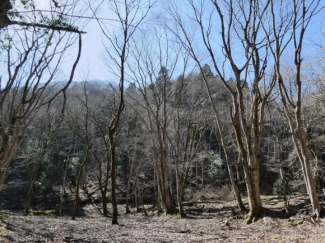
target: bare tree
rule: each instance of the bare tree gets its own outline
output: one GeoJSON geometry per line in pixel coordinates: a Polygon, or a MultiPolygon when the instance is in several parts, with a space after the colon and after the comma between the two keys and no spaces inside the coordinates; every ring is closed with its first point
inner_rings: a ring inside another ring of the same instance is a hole
{"type": "MultiPolygon", "coordinates": [[[[56,106],[47,107],[43,106],[40,110],[35,118],[29,126],[33,127],[32,129],[38,130],[38,133],[30,138],[28,138],[27,143],[32,143],[32,150],[35,155],[28,155],[28,159],[32,160],[31,166],[33,169],[30,182],[27,202],[25,208],[25,214],[26,216],[29,212],[35,196],[35,188],[36,180],[39,179],[39,172],[43,163],[48,159],[45,158],[50,158],[51,144],[55,138],[55,134],[59,127],[61,123],[62,117],[61,109],[60,105],[56,104],[56,106]],[[33,144],[33,140],[35,141],[33,144]]],[[[31,128],[28,129],[31,130],[31,128]]]]}
{"type": "Polygon", "coordinates": [[[75,95],[75,99],[69,102],[68,116],[69,120],[69,125],[74,134],[81,140],[84,146],[83,156],[78,173],[76,180],[75,195],[74,207],[73,210],[72,218],[74,221],[76,216],[79,200],[79,192],[80,184],[82,177],[85,172],[84,168],[89,160],[89,155],[92,149],[91,128],[92,128],[91,123],[91,115],[89,98],[86,87],[87,83],[85,82],[83,86],[83,90],[81,94],[77,92],[75,95]]]}
{"type": "MultiPolygon", "coordinates": [[[[188,2],[194,24],[198,27],[197,31],[200,35],[200,42],[204,47],[209,59],[223,84],[227,89],[232,98],[232,107],[229,107],[234,131],[235,131],[237,143],[244,170],[250,211],[246,221],[248,224],[262,215],[263,209],[261,202],[259,185],[260,179],[260,161],[261,153],[260,149],[261,143],[263,124],[264,110],[275,84],[275,80],[270,80],[266,78],[265,73],[267,69],[268,59],[268,48],[266,39],[261,26],[261,19],[257,17],[267,15],[268,7],[268,3],[263,5],[258,1],[241,1],[237,0],[223,1],[198,2],[190,0],[188,2]],[[230,78],[229,76],[228,72],[231,72],[230,78]],[[214,36],[213,33],[219,33],[214,36]]],[[[171,7],[170,11],[177,29],[177,31],[171,29],[176,35],[197,63],[201,63],[201,58],[194,42],[194,34],[189,32],[184,21],[184,17],[176,7],[171,7]]]]}
{"type": "Polygon", "coordinates": [[[107,123],[112,119],[112,114],[111,114],[114,109],[114,105],[113,101],[116,94],[116,89],[112,85],[108,85],[104,90],[104,94],[100,96],[98,101],[96,103],[95,108],[92,115],[92,120],[94,124],[94,128],[96,131],[97,137],[94,142],[94,148],[91,152],[98,166],[98,171],[97,176],[99,188],[102,196],[102,202],[103,216],[106,217],[108,216],[107,199],[107,194],[109,182],[110,174],[110,143],[109,139],[107,135],[108,131],[107,123]]]}
{"type": "MultiPolygon", "coordinates": [[[[5,28],[0,30],[1,42],[1,54],[4,61],[1,65],[2,74],[1,77],[0,102],[0,111],[1,115],[0,124],[0,188],[5,180],[6,169],[10,163],[18,147],[27,125],[37,113],[40,108],[44,105],[49,105],[58,96],[62,94],[65,101],[66,90],[73,79],[76,68],[80,58],[82,43],[80,33],[78,37],[73,33],[45,29],[41,30],[36,27],[23,28],[12,26],[12,28],[5,28]],[[78,52],[72,65],[70,75],[68,79],[56,92],[52,92],[54,88],[52,85],[55,79],[61,63],[67,51],[78,39],[78,52]]],[[[64,108],[65,102],[62,103],[64,108]]]]}
{"type": "Polygon", "coordinates": [[[174,107],[176,110],[172,117],[172,121],[171,126],[175,129],[168,133],[168,138],[173,154],[173,158],[175,161],[176,187],[177,195],[177,201],[180,217],[185,217],[185,213],[183,207],[184,192],[188,178],[189,170],[191,168],[193,160],[197,157],[205,142],[204,135],[209,123],[209,113],[204,107],[205,98],[202,94],[202,89],[198,88],[194,94],[187,91],[185,87],[189,87],[190,86],[195,87],[195,85],[185,83],[184,72],[174,85],[176,90],[177,95],[174,107]]]}
{"type": "Polygon", "coordinates": [[[149,34],[145,32],[146,37],[140,34],[141,41],[136,42],[132,45],[132,49],[133,62],[130,63],[130,69],[133,80],[138,89],[138,93],[131,94],[133,101],[136,105],[130,104],[137,113],[150,134],[152,155],[155,167],[156,182],[155,191],[157,192],[156,199],[156,203],[159,214],[161,210],[160,204],[162,204],[167,214],[172,213],[174,210],[171,192],[172,179],[171,174],[171,163],[169,153],[169,140],[168,135],[175,109],[171,104],[175,99],[177,91],[172,89],[172,82],[171,78],[176,70],[178,59],[180,56],[180,52],[168,39],[167,32],[163,30],[159,31],[157,29],[149,34]],[[151,41],[157,45],[150,45],[151,41]]]}
{"type": "Polygon", "coordinates": [[[307,1],[303,0],[281,1],[280,6],[287,6],[282,8],[280,13],[275,13],[279,5],[275,1],[270,0],[271,12],[271,23],[268,29],[265,26],[264,29],[269,33],[268,40],[275,64],[276,77],[282,102],[287,120],[290,127],[292,137],[302,169],[306,186],[307,192],[311,201],[313,215],[318,219],[321,213],[321,207],[319,202],[313,177],[312,166],[313,157],[309,148],[307,134],[304,126],[302,114],[303,110],[302,99],[304,84],[302,77],[303,50],[306,31],[311,20],[323,7],[320,0],[307,1]],[[295,75],[291,86],[290,81],[284,76],[282,65],[283,54],[289,44],[293,44],[293,50],[294,58],[293,63],[295,67],[295,75]],[[287,28],[291,30],[292,34],[289,38],[285,35],[287,28]],[[277,22],[282,22],[281,26],[276,25],[277,22]],[[292,16],[287,21],[288,16],[292,16]]]}
{"type": "MultiPolygon", "coordinates": [[[[212,105],[215,117],[216,125],[217,129],[219,133],[220,142],[225,154],[225,157],[228,171],[231,184],[238,204],[240,211],[246,211],[246,209],[244,205],[241,197],[240,190],[238,185],[239,181],[239,179],[237,180],[237,184],[233,171],[233,166],[235,163],[232,158],[231,153],[231,152],[228,147],[229,141],[229,140],[225,134],[226,132],[224,131],[222,123],[219,109],[216,108],[217,103],[216,105],[215,99],[213,99],[211,92],[211,88],[207,79],[206,74],[205,76],[203,72],[203,79],[207,89],[208,95],[209,98],[212,105]]],[[[202,66],[200,65],[201,70],[202,70],[202,66]]]]}
{"type": "Polygon", "coordinates": [[[108,63],[113,65],[109,67],[118,78],[119,88],[119,97],[116,97],[114,110],[112,118],[108,127],[108,134],[110,142],[111,180],[111,195],[113,211],[112,218],[112,224],[118,224],[118,216],[116,196],[116,134],[124,107],[124,90],[126,79],[125,75],[126,63],[129,52],[129,46],[132,36],[146,17],[151,6],[151,1],[144,1],[140,0],[134,1],[125,0],[121,2],[116,0],[111,1],[107,1],[110,10],[115,14],[116,22],[118,25],[118,29],[110,30],[111,26],[109,26],[99,19],[97,19],[103,34],[107,42],[106,50],[108,63]]]}

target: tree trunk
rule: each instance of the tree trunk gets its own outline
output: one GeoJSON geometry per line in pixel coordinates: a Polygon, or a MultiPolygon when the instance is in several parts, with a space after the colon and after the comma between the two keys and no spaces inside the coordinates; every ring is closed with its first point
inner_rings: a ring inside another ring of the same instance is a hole
{"type": "Polygon", "coordinates": [[[172,213],[173,211],[172,203],[171,201],[170,186],[168,168],[166,154],[167,153],[164,144],[163,146],[161,142],[160,147],[160,155],[159,153],[161,172],[162,172],[161,183],[162,191],[161,189],[162,194],[163,204],[165,209],[165,213],[168,214],[172,213]]]}
{"type": "Polygon", "coordinates": [[[241,130],[243,120],[239,121],[239,107],[235,100],[234,105],[235,112],[233,115],[233,124],[235,131],[236,139],[238,146],[243,166],[248,199],[249,205],[249,213],[247,216],[246,222],[247,224],[251,223],[259,218],[263,212],[263,208],[261,203],[259,186],[260,180],[260,154],[259,138],[255,132],[254,145],[253,144],[251,134],[248,127],[246,125],[246,130],[241,130]],[[245,143],[244,144],[243,139],[246,139],[245,143]]]}
{"type": "Polygon", "coordinates": [[[319,203],[318,196],[316,190],[315,184],[314,183],[314,179],[312,171],[312,165],[310,160],[305,157],[304,157],[302,162],[301,160],[302,166],[306,169],[303,169],[306,183],[307,191],[309,195],[309,197],[311,201],[313,215],[316,216],[317,219],[319,219],[321,212],[321,208],[319,203]]]}
{"type": "Polygon", "coordinates": [[[155,198],[158,216],[161,212],[162,214],[161,201],[161,195],[159,187],[157,182],[158,180],[157,176],[156,169],[154,169],[154,188],[155,198]]]}
{"type": "MultiPolygon", "coordinates": [[[[146,210],[145,206],[143,202],[142,195],[140,190],[139,183],[138,179],[136,179],[136,187],[138,198],[139,203],[142,207],[143,212],[145,216],[148,216],[148,214],[146,210]]],[[[135,177],[138,178],[138,176],[135,177]]]]}
{"type": "Polygon", "coordinates": [[[98,164],[98,169],[99,173],[98,180],[99,187],[101,194],[102,199],[102,203],[103,217],[108,217],[107,199],[107,195],[109,176],[109,169],[110,171],[109,165],[109,161],[108,156],[109,158],[109,153],[107,149],[107,143],[105,143],[106,149],[106,153],[107,157],[106,162],[106,172],[104,176],[103,175],[103,169],[102,167],[103,163],[101,159],[97,156],[97,154],[92,151],[92,153],[94,157],[98,164]]]}
{"type": "MultiPolygon", "coordinates": [[[[2,139],[2,143],[0,149],[0,189],[1,189],[5,181],[6,175],[6,170],[9,165],[13,159],[14,155],[18,148],[18,137],[14,135],[1,134],[2,139]]],[[[15,129],[14,126],[13,127],[9,127],[9,131],[15,129]]]]}
{"type": "Polygon", "coordinates": [[[39,169],[40,165],[39,166],[39,161],[37,161],[35,166],[31,182],[30,183],[30,187],[28,193],[28,197],[26,205],[24,214],[27,215],[28,215],[31,205],[35,195],[34,196],[34,192],[35,182],[38,176],[39,169]]]}
{"type": "Polygon", "coordinates": [[[185,216],[185,215],[182,202],[183,194],[183,183],[182,176],[183,178],[182,172],[181,174],[179,167],[180,169],[180,162],[178,158],[177,158],[175,162],[176,172],[176,182],[177,198],[177,202],[179,210],[179,214],[180,218],[184,218],[185,216]]]}
{"type": "Polygon", "coordinates": [[[322,192],[321,183],[321,172],[319,166],[319,162],[317,156],[314,151],[310,149],[310,154],[311,152],[313,159],[314,157],[315,166],[314,164],[315,170],[316,186],[316,191],[319,196],[322,192]]]}
{"type": "MultiPolygon", "coordinates": [[[[288,174],[285,172],[283,164],[283,160],[282,156],[280,156],[280,174],[282,181],[282,194],[284,202],[284,208],[288,216],[292,216],[291,215],[293,211],[292,206],[291,208],[289,200],[288,196],[289,188],[288,183],[289,185],[288,174]]],[[[279,153],[282,154],[281,153],[279,148],[279,153]]]]}
{"type": "Polygon", "coordinates": [[[183,190],[181,189],[177,189],[179,190],[177,194],[177,201],[179,209],[179,214],[180,218],[182,218],[186,217],[186,215],[183,208],[182,197],[184,196],[182,196],[183,194],[183,190]]]}
{"type": "Polygon", "coordinates": [[[108,205],[107,196],[108,182],[109,172],[109,168],[107,165],[107,169],[106,174],[104,180],[104,184],[103,182],[101,168],[100,170],[99,185],[102,199],[102,203],[103,217],[108,217],[108,210],[107,203],[108,205]]]}
{"type": "Polygon", "coordinates": [[[87,147],[84,154],[84,159],[80,166],[79,172],[78,175],[76,182],[75,195],[75,199],[73,211],[72,220],[75,220],[75,216],[76,217],[79,200],[79,193],[80,183],[82,179],[83,169],[84,171],[84,166],[85,166],[87,162],[90,149],[90,144],[87,144],[87,147]]]}
{"type": "Polygon", "coordinates": [[[63,175],[62,182],[62,190],[60,198],[59,211],[59,216],[62,216],[62,205],[63,207],[64,198],[66,193],[65,188],[67,172],[69,167],[70,162],[70,158],[67,158],[67,160],[63,175]]]}
{"type": "Polygon", "coordinates": [[[247,217],[246,222],[248,224],[253,222],[259,218],[263,212],[263,208],[261,202],[259,190],[259,172],[257,167],[251,162],[252,166],[248,166],[248,164],[243,157],[243,166],[245,175],[245,179],[248,197],[249,207],[249,213],[247,217]]]}
{"type": "Polygon", "coordinates": [[[130,189],[128,185],[126,192],[126,214],[129,214],[131,212],[130,209],[130,189]]]}
{"type": "Polygon", "coordinates": [[[103,190],[101,191],[102,201],[103,217],[108,217],[108,213],[107,202],[108,204],[107,199],[106,190],[103,190]]]}
{"type": "Polygon", "coordinates": [[[203,189],[204,183],[204,159],[202,159],[202,165],[201,178],[202,176],[201,181],[201,186],[203,189]]]}
{"type": "Polygon", "coordinates": [[[240,192],[238,185],[236,182],[232,168],[229,162],[227,160],[227,166],[230,179],[233,191],[234,191],[235,197],[237,201],[240,211],[246,211],[246,209],[243,203],[240,192]]]}
{"type": "MultiPolygon", "coordinates": [[[[233,171],[232,170],[232,163],[231,159],[226,143],[223,131],[221,127],[221,122],[217,110],[215,110],[215,115],[217,123],[218,130],[220,135],[221,143],[223,149],[225,154],[228,171],[229,177],[231,182],[232,188],[234,192],[240,211],[246,211],[246,209],[242,201],[241,195],[240,193],[239,184],[236,184],[236,182],[233,171]]],[[[236,165],[237,179],[238,183],[240,183],[239,166],[239,161],[236,165]]],[[[221,148],[220,150],[219,148],[219,154],[220,152],[221,148]]]]}
{"type": "Polygon", "coordinates": [[[136,209],[136,212],[139,212],[140,211],[138,199],[138,193],[136,184],[134,184],[134,205],[136,209]]]}
{"type": "Polygon", "coordinates": [[[87,173],[86,166],[83,167],[82,178],[82,188],[85,193],[88,193],[87,188],[87,173]]]}
{"type": "Polygon", "coordinates": [[[117,207],[116,188],[116,155],[115,150],[116,152],[115,141],[112,137],[112,135],[110,132],[110,136],[111,146],[110,148],[111,150],[111,191],[112,211],[113,209],[112,216],[112,224],[118,224],[118,211],[117,207]]]}
{"type": "Polygon", "coordinates": [[[77,213],[77,209],[79,201],[79,192],[80,184],[79,186],[80,182],[82,173],[82,168],[80,168],[76,182],[75,195],[75,199],[74,204],[72,218],[70,219],[75,220],[76,215],[77,213]]]}
{"type": "MultiPolygon", "coordinates": [[[[282,101],[284,105],[285,109],[285,113],[290,127],[292,139],[296,149],[297,153],[302,169],[305,183],[307,192],[311,202],[313,214],[318,220],[321,213],[321,207],[318,198],[314,181],[312,170],[312,157],[310,151],[308,147],[308,142],[307,135],[302,125],[301,110],[301,92],[296,106],[296,107],[293,113],[288,109],[285,93],[286,91],[283,85],[282,76],[278,72],[278,82],[282,101]]],[[[297,73],[297,77],[300,81],[300,77],[297,73]]]]}
{"type": "Polygon", "coordinates": [[[196,185],[196,189],[200,188],[199,187],[198,172],[198,163],[196,160],[195,167],[195,171],[196,185]]]}
{"type": "Polygon", "coordinates": [[[312,169],[312,157],[308,148],[307,136],[305,131],[301,126],[301,120],[299,110],[299,108],[295,114],[297,125],[297,131],[296,131],[293,120],[289,114],[290,113],[286,113],[289,124],[291,131],[292,137],[298,156],[302,169],[307,191],[311,202],[313,213],[317,219],[320,217],[321,211],[321,207],[319,203],[318,196],[316,190],[312,169]]]}

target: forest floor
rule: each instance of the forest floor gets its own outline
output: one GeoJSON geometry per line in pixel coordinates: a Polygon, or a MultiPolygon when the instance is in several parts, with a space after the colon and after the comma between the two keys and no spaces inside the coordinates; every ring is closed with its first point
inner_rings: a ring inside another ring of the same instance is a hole
{"type": "Polygon", "coordinates": [[[82,214],[76,220],[72,220],[67,216],[62,216],[36,215],[36,210],[33,215],[23,216],[22,210],[0,210],[0,242],[129,242],[255,242],[325,242],[325,219],[318,223],[313,220],[309,214],[310,208],[307,197],[303,195],[296,195],[291,198],[290,202],[297,212],[293,217],[287,217],[283,210],[283,201],[275,196],[262,196],[263,204],[266,209],[263,217],[256,222],[246,225],[244,215],[240,214],[233,216],[232,210],[236,204],[234,200],[227,200],[199,201],[189,203],[185,206],[187,218],[182,219],[177,215],[157,215],[157,212],[151,209],[150,205],[146,205],[148,216],[144,216],[144,212],[135,212],[125,215],[125,205],[119,205],[119,225],[111,225],[111,219],[101,217],[98,212],[98,208],[89,204],[81,206],[82,214]]]}

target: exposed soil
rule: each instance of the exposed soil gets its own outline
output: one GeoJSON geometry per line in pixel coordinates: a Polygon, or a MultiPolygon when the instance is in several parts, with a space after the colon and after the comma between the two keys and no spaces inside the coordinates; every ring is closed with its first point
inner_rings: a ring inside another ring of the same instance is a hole
{"type": "Polygon", "coordinates": [[[75,221],[66,216],[61,217],[55,216],[34,215],[24,216],[22,210],[1,210],[0,242],[7,242],[255,242],[325,242],[325,221],[317,222],[309,215],[310,207],[306,196],[298,195],[291,198],[291,203],[296,210],[296,214],[290,218],[284,213],[282,200],[272,196],[263,196],[263,204],[266,208],[264,216],[256,222],[246,226],[243,214],[233,215],[232,209],[236,204],[234,200],[224,201],[218,200],[202,202],[198,201],[185,204],[187,218],[181,219],[176,215],[158,215],[150,206],[146,205],[148,216],[144,216],[143,212],[136,212],[126,215],[124,205],[119,205],[119,225],[111,225],[110,218],[104,218],[99,215],[96,205],[81,205],[82,213],[75,221]]]}

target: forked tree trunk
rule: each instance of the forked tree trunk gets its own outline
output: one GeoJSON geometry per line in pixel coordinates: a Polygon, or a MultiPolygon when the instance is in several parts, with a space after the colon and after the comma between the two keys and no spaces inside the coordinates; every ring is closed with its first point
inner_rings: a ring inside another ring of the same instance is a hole
{"type": "Polygon", "coordinates": [[[164,144],[161,140],[160,142],[159,147],[160,154],[159,152],[159,163],[158,168],[159,167],[161,173],[160,182],[162,198],[162,200],[166,215],[167,214],[169,214],[173,212],[173,208],[171,199],[170,188],[170,181],[168,169],[166,154],[167,152],[164,144]]]}
{"type": "Polygon", "coordinates": [[[107,169],[107,174],[105,175],[104,184],[103,186],[103,182],[100,182],[100,190],[102,199],[102,203],[103,217],[108,217],[108,209],[107,205],[108,203],[107,196],[108,184],[108,180],[109,174],[108,176],[108,171],[107,169]]]}
{"type": "MultiPolygon", "coordinates": [[[[275,6],[272,0],[271,4],[272,30],[274,34],[272,42],[275,46],[271,48],[275,64],[275,76],[276,76],[282,102],[287,120],[290,127],[292,139],[296,149],[303,173],[307,191],[312,205],[313,214],[319,219],[321,213],[321,209],[316,191],[312,169],[312,157],[308,145],[307,135],[303,125],[302,110],[303,109],[302,98],[304,87],[302,76],[302,72],[304,36],[311,20],[321,9],[320,1],[293,0],[289,13],[292,15],[292,21],[289,21],[287,27],[282,29],[291,30],[291,39],[289,39],[294,47],[292,49],[294,54],[293,63],[295,67],[294,72],[294,84],[295,90],[293,91],[293,86],[288,87],[282,74],[281,58],[284,51],[288,46],[289,42],[283,42],[283,37],[285,33],[277,33],[279,29],[275,24],[278,17],[274,15],[275,6]]],[[[269,36],[266,37],[270,40],[269,36]]]]}
{"type": "Polygon", "coordinates": [[[103,217],[108,217],[108,209],[107,205],[108,203],[107,196],[108,184],[108,180],[109,174],[108,176],[109,171],[109,167],[108,166],[104,180],[104,182],[101,180],[103,180],[101,175],[100,178],[100,186],[99,184],[102,199],[102,203],[103,217]]]}
{"type": "MultiPolygon", "coordinates": [[[[298,155],[303,171],[307,191],[311,202],[313,215],[318,219],[319,219],[321,212],[321,208],[316,190],[316,187],[314,182],[314,178],[312,170],[312,162],[311,164],[312,159],[308,149],[307,145],[301,143],[302,148],[302,152],[298,155]]],[[[304,136],[305,134],[304,130],[300,133],[304,133],[304,134],[299,136],[304,136]]]]}
{"type": "MultiPolygon", "coordinates": [[[[249,213],[247,216],[246,222],[247,224],[251,223],[259,218],[263,212],[263,208],[261,202],[259,187],[260,179],[260,172],[259,157],[255,154],[251,152],[250,155],[248,154],[242,139],[244,138],[241,132],[240,124],[238,122],[238,116],[236,116],[237,112],[234,117],[234,126],[239,150],[242,161],[244,172],[244,178],[247,190],[247,194],[249,206],[249,213]]],[[[257,152],[259,151],[254,151],[257,152]]]]}
{"type": "Polygon", "coordinates": [[[303,168],[303,172],[305,180],[306,186],[307,191],[310,199],[311,200],[312,210],[313,215],[318,219],[319,219],[321,212],[321,207],[318,198],[314,181],[314,176],[313,176],[311,159],[308,155],[306,156],[299,157],[300,161],[303,168]]]}
{"type": "Polygon", "coordinates": [[[296,78],[300,81],[297,82],[298,90],[300,90],[296,107],[293,113],[289,110],[285,93],[286,92],[281,74],[278,72],[277,74],[279,87],[282,101],[285,108],[285,112],[289,125],[293,142],[297,151],[297,153],[302,169],[307,192],[311,202],[313,215],[318,219],[319,219],[322,210],[319,202],[314,181],[314,178],[312,170],[312,156],[308,147],[308,142],[307,135],[302,125],[301,110],[301,87],[300,77],[298,73],[296,78]]]}

